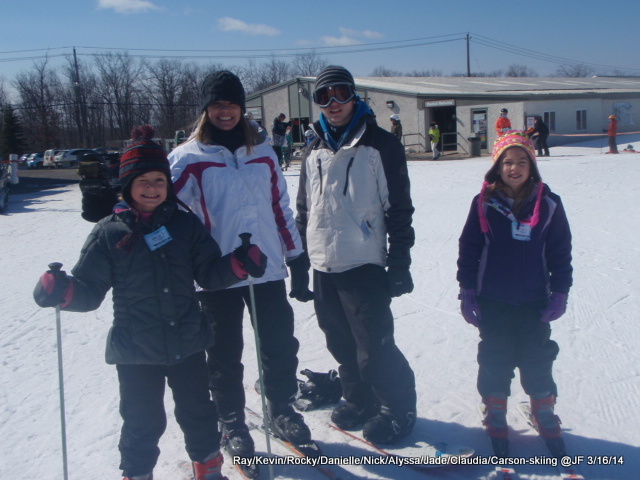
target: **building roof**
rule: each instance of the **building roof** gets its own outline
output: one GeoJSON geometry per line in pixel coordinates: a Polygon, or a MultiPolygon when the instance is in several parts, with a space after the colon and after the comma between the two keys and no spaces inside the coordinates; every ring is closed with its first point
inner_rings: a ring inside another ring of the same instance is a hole
{"type": "Polygon", "coordinates": [[[358,88],[382,90],[400,94],[435,97],[452,96],[494,97],[544,95],[571,95],[588,93],[597,95],[608,94],[640,94],[640,77],[591,77],[587,78],[541,77],[360,77],[355,79],[358,88]]]}
{"type": "MultiPolygon", "coordinates": [[[[369,89],[399,94],[433,98],[499,98],[512,97],[514,100],[539,96],[554,97],[570,97],[578,94],[591,97],[602,96],[640,96],[640,77],[589,77],[577,78],[555,77],[356,77],[355,81],[357,89],[369,89]]],[[[297,77],[248,96],[248,100],[267,92],[297,82],[315,82],[315,77],[297,77]]]]}

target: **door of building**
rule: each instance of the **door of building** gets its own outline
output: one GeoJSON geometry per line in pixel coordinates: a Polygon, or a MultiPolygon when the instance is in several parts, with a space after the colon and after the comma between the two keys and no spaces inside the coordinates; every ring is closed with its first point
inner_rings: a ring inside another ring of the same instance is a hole
{"type": "Polygon", "coordinates": [[[458,149],[457,144],[457,133],[456,110],[456,106],[445,106],[443,107],[435,107],[431,108],[431,121],[436,122],[439,127],[441,134],[440,147],[441,151],[455,151],[458,149]]]}
{"type": "Polygon", "coordinates": [[[472,110],[472,132],[479,136],[481,140],[481,149],[487,149],[487,109],[481,109],[477,110],[472,110]]]}

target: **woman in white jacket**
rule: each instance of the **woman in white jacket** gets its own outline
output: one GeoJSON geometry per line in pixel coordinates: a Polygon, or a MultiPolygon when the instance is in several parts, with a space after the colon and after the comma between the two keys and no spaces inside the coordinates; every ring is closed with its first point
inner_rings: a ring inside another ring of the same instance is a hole
{"type": "MultiPolygon", "coordinates": [[[[264,277],[254,280],[256,316],[258,320],[266,395],[273,428],[277,435],[297,445],[311,441],[311,434],[302,417],[290,406],[298,387],[296,378],[298,342],[294,335],[293,311],[286,297],[285,281],[288,264],[292,277],[291,297],[304,302],[314,297],[308,289],[309,258],[303,248],[291,208],[285,180],[272,147],[258,125],[245,117],[245,93],[239,78],[229,71],[220,71],[207,76],[202,86],[202,113],[189,140],[175,149],[170,155],[172,177],[178,197],[196,213],[225,253],[232,251],[241,244],[239,233],[252,233],[251,242],[258,245],[269,259],[264,277]]],[[[222,291],[204,291],[199,294],[202,308],[212,323],[215,334],[215,345],[207,351],[210,376],[210,386],[222,426],[223,446],[233,455],[254,456],[254,445],[245,424],[242,352],[243,348],[242,323],[244,308],[250,303],[248,281],[222,291]]]]}

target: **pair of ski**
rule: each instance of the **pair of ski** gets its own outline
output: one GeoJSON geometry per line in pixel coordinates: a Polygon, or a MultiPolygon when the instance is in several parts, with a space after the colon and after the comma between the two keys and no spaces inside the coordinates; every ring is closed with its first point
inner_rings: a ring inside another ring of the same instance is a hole
{"type": "MultiPolygon", "coordinates": [[[[383,449],[369,442],[356,434],[341,429],[335,425],[328,423],[329,427],[365,445],[374,453],[381,456],[393,457],[397,459],[406,460],[405,465],[414,470],[422,473],[433,472],[433,468],[459,464],[456,460],[463,457],[471,457],[475,453],[474,449],[463,446],[456,446],[443,443],[432,444],[425,442],[417,442],[417,447],[391,448],[383,449]],[[422,459],[423,463],[415,463],[415,457],[422,459]],[[454,461],[451,457],[457,457],[454,461]]],[[[273,433],[269,432],[271,438],[295,455],[302,457],[318,457],[324,454],[316,442],[301,446],[297,446],[277,437],[273,433]]],[[[314,465],[319,471],[332,480],[344,480],[357,477],[347,470],[337,465],[314,465]]],[[[247,415],[247,425],[265,434],[265,429],[262,416],[249,408],[245,408],[247,415]]]]}
{"type": "MultiPolygon", "coordinates": [[[[563,466],[558,458],[557,470],[562,480],[585,480],[585,478],[575,467],[569,466],[563,466]]],[[[496,480],[519,480],[519,477],[515,469],[511,467],[496,467],[494,476],[492,477],[496,480]]],[[[533,415],[530,406],[527,402],[522,402],[517,405],[517,410],[523,417],[529,426],[538,433],[537,428],[533,419],[533,415]]],[[[538,435],[540,441],[551,456],[557,457],[557,452],[551,451],[542,437],[538,435]]],[[[494,453],[499,456],[499,452],[494,453]]]]}
{"type": "MultiPolygon", "coordinates": [[[[263,416],[245,406],[245,411],[247,415],[246,423],[249,428],[252,428],[264,434],[269,434],[271,440],[273,440],[292,454],[301,457],[317,458],[323,455],[319,445],[314,441],[308,444],[302,445],[295,445],[277,436],[269,429],[265,427],[263,416]]],[[[345,469],[337,465],[329,465],[315,464],[312,466],[331,480],[344,480],[357,478],[345,469]]],[[[248,478],[257,478],[255,477],[245,477],[248,478]]]]}

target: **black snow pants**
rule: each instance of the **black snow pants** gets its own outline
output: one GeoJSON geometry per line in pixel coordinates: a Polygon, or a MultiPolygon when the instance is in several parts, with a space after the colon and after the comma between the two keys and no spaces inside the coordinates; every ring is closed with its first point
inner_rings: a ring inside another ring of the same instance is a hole
{"type": "Polygon", "coordinates": [[[539,157],[543,156],[548,156],[550,155],[549,148],[547,143],[548,135],[538,135],[535,142],[539,157]]]}
{"type": "Polygon", "coordinates": [[[168,366],[160,365],[116,365],[120,386],[120,412],[123,422],[119,445],[121,456],[120,468],[126,478],[151,472],[156,464],[160,452],[158,442],[166,428],[167,422],[164,404],[165,379],[172,391],[175,407],[175,417],[184,435],[187,453],[192,461],[203,462],[206,457],[220,448],[220,436],[217,425],[217,414],[215,404],[211,401],[208,386],[208,376],[205,353],[201,352],[188,357],[180,363],[168,366]]]}
{"type": "MultiPolygon", "coordinates": [[[[245,305],[250,312],[251,305],[249,287],[244,286],[212,292],[199,292],[198,296],[203,310],[211,322],[215,336],[215,344],[207,350],[210,386],[213,398],[221,418],[232,416],[244,421],[245,393],[243,383],[243,373],[242,354],[244,345],[243,336],[243,316],[245,305]]],[[[284,279],[254,285],[255,299],[265,386],[265,395],[271,402],[278,403],[291,402],[297,391],[298,341],[294,336],[294,319],[293,310],[287,299],[284,279]]]]}
{"type": "Polygon", "coordinates": [[[551,328],[549,324],[540,321],[540,312],[545,307],[545,302],[536,302],[519,305],[514,305],[485,299],[480,296],[479,301],[482,318],[480,322],[480,338],[477,359],[479,366],[477,385],[478,391],[483,398],[498,394],[509,396],[511,392],[510,385],[517,367],[520,372],[521,385],[528,396],[546,392],[557,395],[557,388],[552,375],[552,367],[559,351],[557,343],[550,339],[551,328]]]}
{"type": "Polygon", "coordinates": [[[377,402],[389,408],[393,415],[402,416],[408,412],[416,412],[416,395],[414,374],[408,362],[394,341],[394,319],[390,308],[391,298],[387,286],[385,269],[380,266],[368,264],[340,273],[329,273],[314,271],[315,308],[319,325],[325,334],[328,349],[338,363],[344,399],[363,408],[377,402]]]}

